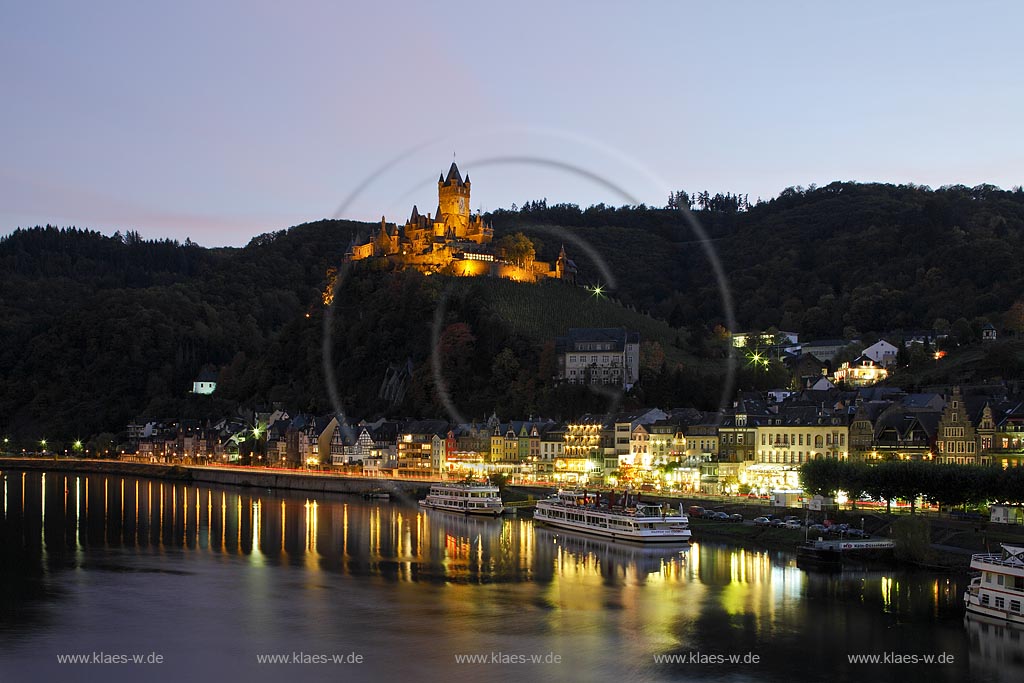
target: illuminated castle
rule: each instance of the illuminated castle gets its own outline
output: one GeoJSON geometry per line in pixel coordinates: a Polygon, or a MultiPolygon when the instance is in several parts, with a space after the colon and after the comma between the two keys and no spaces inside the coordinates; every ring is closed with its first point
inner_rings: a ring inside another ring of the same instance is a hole
{"type": "Polygon", "coordinates": [[[414,268],[423,272],[462,276],[488,275],[529,282],[548,277],[575,280],[576,266],[563,250],[554,266],[531,258],[512,263],[504,259],[499,251],[492,247],[493,229],[479,213],[472,215],[470,211],[471,182],[468,174],[463,178],[454,161],[446,174],[438,177],[438,204],[435,213],[422,215],[415,205],[409,218],[401,228],[382,217],[379,225],[374,228],[364,242],[351,244],[346,256],[349,260],[374,262],[398,269],[414,268]]]}

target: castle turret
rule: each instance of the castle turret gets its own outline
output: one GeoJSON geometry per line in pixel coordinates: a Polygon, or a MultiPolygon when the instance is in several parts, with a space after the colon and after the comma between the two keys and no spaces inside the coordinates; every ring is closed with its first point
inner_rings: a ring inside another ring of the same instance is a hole
{"type": "Polygon", "coordinates": [[[454,228],[457,236],[462,237],[466,235],[470,220],[470,184],[463,180],[456,163],[453,161],[447,175],[444,179],[439,179],[438,187],[439,207],[439,219],[449,226],[454,228]]]}

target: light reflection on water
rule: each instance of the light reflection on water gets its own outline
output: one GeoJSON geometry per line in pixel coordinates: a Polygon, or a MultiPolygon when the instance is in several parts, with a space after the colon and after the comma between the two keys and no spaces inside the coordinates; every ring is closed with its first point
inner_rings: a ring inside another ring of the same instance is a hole
{"type": "MultiPolygon", "coordinates": [[[[167,666],[145,672],[145,680],[178,678],[183,671],[200,671],[198,680],[243,676],[258,680],[339,678],[339,669],[256,665],[255,653],[357,651],[367,658],[358,679],[476,680],[485,675],[502,680],[674,680],[886,679],[891,671],[847,664],[846,653],[952,653],[956,664],[916,670],[935,680],[1015,680],[1021,659],[1020,640],[1001,636],[998,648],[965,627],[959,602],[965,578],[899,571],[826,574],[802,572],[792,555],[699,542],[690,547],[634,547],[537,527],[528,519],[479,519],[352,497],[317,497],[132,478],[4,471],[2,592],[0,673],[31,681],[46,676],[86,680],[94,671],[55,665],[57,652],[129,651],[165,653],[167,666]],[[455,653],[559,653],[560,665],[459,665],[455,653]],[[759,655],[759,664],[658,664],[654,654],[749,654],[759,655]]],[[[105,680],[138,680],[139,670],[103,669],[105,680]]]]}

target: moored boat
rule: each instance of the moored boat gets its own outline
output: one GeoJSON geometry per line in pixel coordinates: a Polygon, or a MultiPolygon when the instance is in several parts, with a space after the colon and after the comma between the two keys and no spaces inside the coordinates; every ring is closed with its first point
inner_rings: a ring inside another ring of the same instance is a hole
{"type": "Polygon", "coordinates": [[[471,483],[441,483],[432,485],[426,498],[419,501],[420,506],[431,508],[467,514],[500,516],[504,509],[498,488],[492,485],[471,483]]]}
{"type": "Polygon", "coordinates": [[[867,564],[892,562],[894,558],[894,542],[888,539],[849,539],[845,540],[821,540],[804,542],[797,546],[797,563],[825,567],[840,567],[845,562],[867,564]]]}
{"type": "Polygon", "coordinates": [[[989,553],[972,555],[970,568],[981,572],[980,576],[974,577],[964,593],[965,608],[969,614],[977,614],[1015,624],[1024,625],[1024,553],[1024,547],[1005,544],[1001,544],[1003,552],[997,554],[989,553]]]}
{"type": "Polygon", "coordinates": [[[600,495],[583,491],[560,491],[548,498],[537,502],[533,520],[551,526],[591,534],[617,541],[625,541],[641,543],[688,543],[691,535],[688,525],[688,517],[683,513],[681,508],[677,511],[664,504],[642,502],[627,494],[616,500],[613,493],[604,501],[600,495]]]}

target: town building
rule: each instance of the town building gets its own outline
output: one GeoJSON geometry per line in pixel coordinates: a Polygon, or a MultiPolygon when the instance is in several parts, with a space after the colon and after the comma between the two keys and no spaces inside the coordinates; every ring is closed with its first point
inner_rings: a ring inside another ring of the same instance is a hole
{"type": "Polygon", "coordinates": [[[555,350],[558,369],[558,378],[572,384],[609,385],[629,389],[639,380],[639,356],[640,340],[639,333],[620,328],[570,328],[566,336],[556,339],[555,350]]]}
{"type": "Polygon", "coordinates": [[[890,343],[883,339],[862,350],[861,355],[871,359],[886,369],[896,365],[897,359],[898,347],[890,343]]]}
{"type": "Polygon", "coordinates": [[[833,378],[837,384],[844,383],[850,387],[864,387],[874,385],[888,377],[888,370],[879,362],[865,355],[861,355],[853,360],[844,362],[834,371],[833,378]]]}

